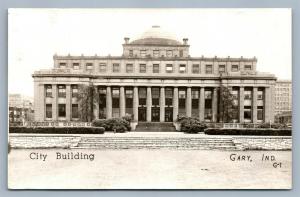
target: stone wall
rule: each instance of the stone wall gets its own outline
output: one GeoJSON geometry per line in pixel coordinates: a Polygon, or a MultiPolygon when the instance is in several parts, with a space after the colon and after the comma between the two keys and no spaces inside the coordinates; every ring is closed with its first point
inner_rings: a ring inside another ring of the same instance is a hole
{"type": "Polygon", "coordinates": [[[291,150],[292,148],[292,137],[288,136],[241,136],[239,137],[233,137],[233,141],[235,145],[238,150],[291,150]]]}
{"type": "Polygon", "coordinates": [[[10,134],[9,139],[10,144],[11,148],[68,148],[77,146],[81,138],[80,136],[64,135],[50,135],[52,134],[46,135],[35,135],[25,134],[27,135],[21,134],[10,134]]]}

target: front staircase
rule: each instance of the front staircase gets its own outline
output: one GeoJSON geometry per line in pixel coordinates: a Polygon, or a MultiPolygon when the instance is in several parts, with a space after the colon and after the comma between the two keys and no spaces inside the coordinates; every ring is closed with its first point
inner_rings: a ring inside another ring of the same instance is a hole
{"type": "Polygon", "coordinates": [[[176,130],[173,124],[174,123],[164,122],[139,122],[137,126],[135,131],[138,132],[176,132],[176,130]]]}
{"type": "Polygon", "coordinates": [[[236,150],[235,144],[233,142],[231,138],[202,137],[169,137],[165,135],[165,136],[152,137],[146,136],[145,137],[141,136],[137,137],[133,136],[127,136],[94,137],[82,137],[76,148],[83,149],[100,149],[104,150],[113,149],[117,150],[126,149],[159,149],[182,150],[236,150]]]}

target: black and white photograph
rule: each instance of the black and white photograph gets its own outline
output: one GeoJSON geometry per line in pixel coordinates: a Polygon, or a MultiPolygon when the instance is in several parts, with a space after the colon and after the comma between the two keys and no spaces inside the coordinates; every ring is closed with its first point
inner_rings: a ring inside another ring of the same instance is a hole
{"type": "Polygon", "coordinates": [[[83,9],[10,8],[8,12],[8,183],[8,189],[292,189],[292,10],[287,8],[177,9],[164,8],[156,9],[123,9],[119,8],[83,9]]]}

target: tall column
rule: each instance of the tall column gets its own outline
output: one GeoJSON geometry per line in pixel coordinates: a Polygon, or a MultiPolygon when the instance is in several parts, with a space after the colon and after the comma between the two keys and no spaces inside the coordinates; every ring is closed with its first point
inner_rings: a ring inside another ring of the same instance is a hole
{"type": "Polygon", "coordinates": [[[253,87],[252,103],[252,119],[253,123],[257,123],[257,87],[253,87]]]}
{"type": "Polygon", "coordinates": [[[138,120],[138,107],[139,103],[138,92],[138,87],[134,87],[133,98],[133,119],[136,123],[138,120]]]}
{"type": "Polygon", "coordinates": [[[121,86],[120,89],[120,117],[126,116],[125,115],[125,93],[124,86],[121,86]]]}
{"type": "Polygon", "coordinates": [[[37,121],[44,121],[46,116],[46,110],[45,112],[46,107],[44,106],[46,106],[45,99],[46,101],[45,88],[44,84],[39,84],[38,82],[34,82],[34,120],[37,121]]]}
{"type": "Polygon", "coordinates": [[[66,86],[66,120],[69,121],[71,120],[71,112],[72,106],[71,108],[72,103],[71,98],[71,86],[72,85],[68,84],[66,86]]]}
{"type": "Polygon", "coordinates": [[[151,114],[152,102],[151,87],[147,87],[147,97],[146,101],[147,109],[147,114],[146,118],[147,122],[151,122],[151,114]]]}
{"type": "Polygon", "coordinates": [[[164,122],[165,120],[165,89],[166,88],[162,87],[160,89],[160,122],[164,122]]]}
{"type": "Polygon", "coordinates": [[[202,87],[200,89],[199,105],[199,119],[200,121],[204,121],[205,104],[205,89],[206,88],[202,87]]]}
{"type": "Polygon", "coordinates": [[[107,119],[112,118],[112,100],[111,87],[109,86],[107,86],[106,101],[106,109],[107,107],[106,112],[107,110],[106,114],[107,112],[106,117],[107,119]]]}
{"type": "Polygon", "coordinates": [[[270,111],[272,100],[271,102],[270,93],[270,87],[265,87],[264,103],[264,122],[270,122],[270,111]]]}
{"type": "Polygon", "coordinates": [[[98,86],[95,86],[94,88],[93,103],[93,113],[94,117],[92,118],[96,119],[99,119],[99,97],[98,86]]]}
{"type": "Polygon", "coordinates": [[[178,87],[174,87],[173,102],[173,121],[177,121],[176,120],[178,116],[178,87]]]}
{"type": "Polygon", "coordinates": [[[58,119],[58,109],[57,111],[58,105],[57,101],[58,97],[57,86],[58,85],[54,84],[52,86],[52,118],[54,121],[58,119]]]}
{"type": "Polygon", "coordinates": [[[187,117],[191,117],[191,113],[192,111],[191,106],[192,108],[191,104],[192,106],[191,90],[191,87],[187,87],[187,91],[186,102],[186,115],[187,117]]]}
{"type": "Polygon", "coordinates": [[[244,87],[240,87],[239,94],[239,122],[242,123],[244,122],[244,87]]]}
{"type": "Polygon", "coordinates": [[[217,114],[218,104],[218,94],[216,86],[214,89],[213,87],[212,98],[212,122],[217,122],[217,116],[218,112],[217,114]]]}

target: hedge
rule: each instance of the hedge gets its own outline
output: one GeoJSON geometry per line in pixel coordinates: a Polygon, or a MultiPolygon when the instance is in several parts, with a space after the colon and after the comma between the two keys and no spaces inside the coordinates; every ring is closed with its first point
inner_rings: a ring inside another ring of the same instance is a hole
{"type": "Polygon", "coordinates": [[[181,131],[185,133],[196,133],[203,132],[205,128],[207,128],[205,124],[200,122],[197,118],[186,117],[182,117],[178,120],[180,120],[181,127],[181,131]]]}
{"type": "Polygon", "coordinates": [[[9,127],[9,132],[12,133],[29,133],[48,134],[103,134],[105,130],[103,127],[9,127]]]}
{"type": "Polygon", "coordinates": [[[92,124],[95,127],[101,127],[105,128],[106,131],[115,131],[121,133],[131,130],[130,123],[126,120],[122,118],[113,118],[109,119],[98,119],[93,121],[92,124]]]}
{"type": "Polygon", "coordinates": [[[204,130],[205,134],[210,135],[246,135],[265,136],[291,136],[292,134],[292,130],[290,129],[281,129],[263,128],[241,128],[237,129],[223,128],[209,128],[204,130]]]}

